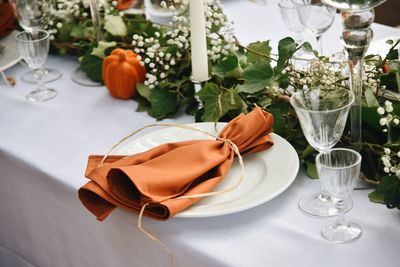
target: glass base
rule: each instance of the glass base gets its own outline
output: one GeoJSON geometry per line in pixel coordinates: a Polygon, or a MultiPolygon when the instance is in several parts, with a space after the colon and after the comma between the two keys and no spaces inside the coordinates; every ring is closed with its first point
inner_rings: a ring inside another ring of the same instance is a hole
{"type": "MultiPolygon", "coordinates": [[[[322,197],[321,193],[316,193],[314,194],[305,196],[301,198],[298,204],[300,211],[309,216],[313,217],[322,218],[335,216],[338,214],[338,210],[335,206],[335,204],[330,197],[326,198],[322,197]]],[[[350,198],[345,201],[344,206],[343,212],[345,213],[352,209],[353,205],[353,200],[350,198]]]]}
{"type": "Polygon", "coordinates": [[[324,238],[330,241],[332,241],[338,243],[342,243],[354,241],[361,237],[362,231],[361,227],[357,224],[356,223],[348,222],[342,225],[335,222],[333,222],[328,224],[323,227],[321,233],[324,238]]]}
{"type": "MultiPolygon", "coordinates": [[[[45,74],[42,79],[44,83],[46,83],[54,81],[59,79],[62,77],[62,73],[59,71],[55,69],[47,68],[44,69],[45,73],[45,74]]],[[[21,79],[24,82],[28,83],[37,84],[37,80],[34,76],[34,72],[33,71],[29,71],[22,74],[21,79]]]]}
{"type": "Polygon", "coordinates": [[[94,86],[101,86],[102,84],[103,83],[93,81],[87,77],[86,73],[84,72],[79,68],[77,68],[71,75],[71,79],[76,83],[83,86],[93,87],[94,86]]]}
{"type": "Polygon", "coordinates": [[[26,97],[26,99],[27,99],[34,102],[44,102],[56,97],[57,93],[57,91],[53,89],[47,88],[45,89],[38,89],[30,92],[26,97]]]}

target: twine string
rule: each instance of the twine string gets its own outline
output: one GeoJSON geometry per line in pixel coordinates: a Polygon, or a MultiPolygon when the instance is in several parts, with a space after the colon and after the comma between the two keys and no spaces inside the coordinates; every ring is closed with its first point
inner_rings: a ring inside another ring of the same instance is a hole
{"type": "Polygon", "coordinates": [[[138,220],[137,226],[140,231],[141,231],[148,237],[152,240],[154,241],[170,256],[174,267],[177,267],[176,259],[175,255],[171,252],[165,244],[158,239],[143,228],[142,224],[142,220],[143,214],[146,208],[150,203],[145,203],[142,207],[142,208],[139,215],[138,220]]]}
{"type": "MultiPolygon", "coordinates": [[[[203,197],[221,195],[233,191],[241,184],[244,179],[245,175],[245,171],[244,166],[243,159],[240,153],[239,149],[236,144],[229,139],[223,138],[209,132],[199,129],[193,127],[188,125],[162,123],[159,124],[152,124],[144,126],[134,131],[128,135],[124,137],[119,141],[111,147],[111,148],[103,157],[98,166],[99,167],[103,166],[104,162],[113,150],[117,147],[122,143],[146,128],[163,126],[168,127],[173,127],[190,130],[198,132],[215,139],[223,142],[231,148],[238,158],[241,170],[239,179],[236,183],[229,187],[219,191],[215,191],[206,193],[202,193],[185,196],[181,196],[174,199],[184,199],[201,198],[203,197]]],[[[171,257],[173,265],[175,267],[177,266],[175,256],[162,241],[161,241],[144,229],[142,225],[142,220],[144,212],[148,205],[153,203],[149,202],[143,205],[139,214],[138,218],[137,227],[141,231],[152,240],[154,241],[171,257]]]]}

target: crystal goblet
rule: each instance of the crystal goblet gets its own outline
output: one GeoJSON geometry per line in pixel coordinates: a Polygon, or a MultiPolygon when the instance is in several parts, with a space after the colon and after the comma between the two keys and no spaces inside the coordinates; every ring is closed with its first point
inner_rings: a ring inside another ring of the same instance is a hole
{"type": "Polygon", "coordinates": [[[297,11],[298,5],[299,4],[297,4],[291,0],[282,0],[278,5],[280,10],[281,16],[288,29],[294,33],[294,38],[297,44],[302,44],[304,40],[303,37],[302,33],[304,32],[304,27],[301,22],[297,11]]]}
{"type": "Polygon", "coordinates": [[[35,79],[37,80],[38,85],[37,89],[29,93],[26,97],[29,100],[36,102],[41,102],[49,100],[55,97],[57,93],[54,89],[46,88],[43,81],[44,72],[43,67],[44,63],[46,62],[49,50],[49,32],[42,30],[38,30],[33,33],[25,31],[21,32],[16,35],[17,46],[22,58],[25,60],[31,70],[33,70],[35,79]]]}
{"type": "MultiPolygon", "coordinates": [[[[344,89],[338,89],[334,90],[330,89],[317,88],[295,92],[292,96],[290,102],[294,109],[298,117],[303,133],[310,145],[318,151],[324,153],[330,150],[340,139],[344,130],[349,110],[354,100],[354,96],[351,91],[344,89]]],[[[305,196],[299,200],[299,207],[305,214],[316,217],[326,217],[336,215],[338,211],[329,195],[322,185],[322,192],[305,196]]],[[[348,210],[352,208],[352,202],[347,202],[344,210],[348,210]]]]}
{"type": "MultiPolygon", "coordinates": [[[[48,22],[51,15],[52,0],[9,0],[14,12],[15,16],[18,20],[20,26],[26,31],[31,32],[35,32],[39,30],[44,29],[48,22]]],[[[44,75],[42,80],[45,82],[49,82],[54,81],[62,77],[62,73],[56,69],[50,68],[43,68],[44,75]]],[[[37,83],[34,72],[30,71],[22,74],[21,78],[24,82],[31,83],[37,83]]]]}
{"type": "Polygon", "coordinates": [[[335,222],[331,222],[325,225],[322,229],[322,236],[328,240],[340,243],[353,241],[359,238],[362,233],[362,229],[358,224],[351,222],[347,222],[344,218],[344,213],[345,201],[351,197],[351,193],[359,176],[362,156],[358,152],[349,149],[337,148],[324,153],[320,153],[316,158],[316,163],[318,171],[321,177],[321,181],[327,191],[335,203],[338,210],[338,216],[335,222]]]}
{"type": "Polygon", "coordinates": [[[336,12],[336,8],[325,4],[320,1],[322,0],[294,0],[298,5],[297,9],[298,15],[303,26],[308,30],[315,36],[319,48],[319,54],[323,56],[322,34],[326,32],[331,26],[334,20],[336,12]]]}

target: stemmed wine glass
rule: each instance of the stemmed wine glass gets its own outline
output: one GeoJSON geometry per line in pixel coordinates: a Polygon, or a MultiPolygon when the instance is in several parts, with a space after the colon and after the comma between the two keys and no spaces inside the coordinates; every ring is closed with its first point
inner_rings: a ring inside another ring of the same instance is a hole
{"type": "MultiPolygon", "coordinates": [[[[305,29],[300,20],[297,10],[298,4],[291,0],[281,0],[279,4],[278,4],[282,18],[288,29],[294,33],[294,39],[296,43],[301,45],[304,42],[303,33],[305,29]]],[[[309,63],[311,59],[315,57],[313,53],[309,52],[302,48],[301,48],[295,52],[292,62],[294,67],[300,70],[305,70],[309,68],[309,63]]]]}
{"type": "MultiPolygon", "coordinates": [[[[89,0],[89,4],[91,17],[93,25],[93,27],[95,38],[97,43],[102,40],[102,26],[101,22],[100,9],[99,0],[89,0]]],[[[87,86],[101,86],[102,84],[98,82],[94,81],[87,77],[86,73],[81,70],[79,66],[72,74],[71,76],[71,80],[80,85],[87,86]]]]}
{"type": "Polygon", "coordinates": [[[336,8],[325,4],[320,1],[322,0],[292,0],[298,4],[297,9],[298,14],[301,22],[304,27],[308,30],[315,35],[316,39],[319,49],[319,54],[323,56],[322,34],[328,30],[331,26],[335,18],[336,8]]]}
{"type": "MultiPolygon", "coordinates": [[[[14,11],[15,15],[19,22],[19,25],[26,31],[34,33],[39,30],[44,29],[44,26],[48,23],[51,12],[52,5],[52,0],[8,0],[14,11]]],[[[49,82],[54,81],[62,77],[62,73],[56,69],[50,68],[44,68],[44,73],[43,82],[49,82]]],[[[22,75],[21,78],[24,81],[30,83],[35,83],[36,79],[33,72],[27,72],[22,75]]]]}
{"type": "Polygon", "coordinates": [[[22,58],[25,60],[29,67],[33,72],[36,80],[38,84],[38,88],[35,90],[30,92],[26,97],[29,100],[36,102],[41,102],[49,100],[55,97],[58,93],[53,89],[47,88],[44,86],[43,79],[44,73],[43,66],[47,59],[48,54],[49,50],[49,32],[42,30],[38,30],[34,32],[23,31],[17,34],[16,37],[18,48],[22,58]]]}
{"type": "Polygon", "coordinates": [[[347,222],[344,218],[344,213],[345,201],[351,197],[351,193],[359,176],[362,156],[358,152],[349,149],[337,148],[338,149],[333,149],[326,153],[320,153],[316,158],[317,169],[320,175],[322,183],[329,194],[335,203],[338,211],[338,216],[336,222],[331,222],[325,225],[322,229],[322,236],[328,240],[340,243],[352,241],[357,239],[361,236],[362,230],[358,224],[351,222],[347,222]]]}
{"type": "Polygon", "coordinates": [[[297,11],[298,4],[297,4],[291,0],[282,0],[278,4],[282,18],[289,30],[293,32],[294,34],[294,39],[298,44],[302,44],[304,40],[303,37],[302,33],[304,32],[304,27],[301,22],[297,11]]]}
{"type": "MultiPolygon", "coordinates": [[[[294,109],[297,115],[305,137],[311,146],[321,153],[326,153],[340,140],[345,126],[348,113],[351,106],[354,100],[354,96],[351,91],[344,89],[336,89],[336,90],[320,88],[297,91],[291,97],[290,102],[294,109]]],[[[302,197],[298,204],[301,211],[308,215],[316,217],[327,217],[336,215],[338,211],[329,195],[322,185],[322,192],[302,197]]],[[[352,208],[352,202],[347,202],[344,208],[345,212],[352,208]]]]}

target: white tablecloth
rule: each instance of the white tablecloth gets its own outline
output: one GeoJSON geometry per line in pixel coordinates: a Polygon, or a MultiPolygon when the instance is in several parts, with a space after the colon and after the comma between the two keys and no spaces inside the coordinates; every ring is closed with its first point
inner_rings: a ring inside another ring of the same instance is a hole
{"type": "MultiPolygon", "coordinates": [[[[170,259],[156,243],[150,240],[136,228],[137,215],[117,209],[103,222],[99,222],[82,206],[77,197],[77,189],[87,181],[83,175],[88,154],[103,153],[118,139],[138,127],[155,122],[148,114],[135,112],[137,104],[133,101],[122,101],[111,98],[104,87],[82,87],[70,81],[70,74],[77,67],[76,58],[50,56],[47,64],[62,70],[64,75],[61,79],[48,85],[57,89],[60,95],[48,102],[39,104],[28,102],[24,97],[34,86],[19,81],[15,89],[0,84],[0,266],[34,266],[38,267],[103,266],[171,266],[170,259]]],[[[400,243],[400,215],[398,210],[389,210],[382,206],[368,202],[369,190],[357,191],[353,193],[355,205],[348,218],[358,222],[363,228],[364,232],[360,240],[354,243],[340,245],[325,241],[320,235],[320,229],[326,220],[310,218],[301,214],[297,208],[297,201],[304,194],[319,191],[319,182],[307,178],[302,171],[289,189],[276,198],[260,206],[240,213],[212,218],[190,219],[174,218],[163,223],[144,218],[144,226],[166,244],[177,257],[179,266],[333,266],[381,266],[392,267],[399,266],[400,258],[398,251],[400,243]]],[[[235,23],[239,39],[245,43],[259,39],[271,39],[274,46],[280,38],[290,34],[282,23],[275,1],[270,0],[267,5],[259,5],[249,1],[225,0],[226,13],[235,23]]],[[[327,53],[339,49],[340,22],[336,20],[333,27],[325,35],[325,46],[327,53]]],[[[376,39],[400,34],[398,30],[374,24],[376,39]]],[[[18,77],[26,68],[16,65],[5,73],[18,77]]],[[[192,117],[181,115],[172,119],[173,122],[188,123],[193,121],[192,117]]]]}

